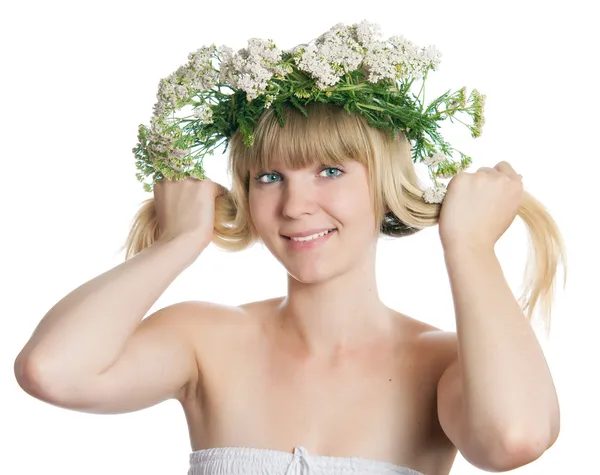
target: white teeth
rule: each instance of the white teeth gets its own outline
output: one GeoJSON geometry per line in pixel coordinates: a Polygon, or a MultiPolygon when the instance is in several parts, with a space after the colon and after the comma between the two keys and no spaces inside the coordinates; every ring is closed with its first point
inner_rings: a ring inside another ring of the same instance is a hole
{"type": "Polygon", "coordinates": [[[313,240],[323,236],[332,231],[328,230],[321,233],[315,234],[309,236],[301,237],[291,237],[292,240],[301,242],[313,240]]]}

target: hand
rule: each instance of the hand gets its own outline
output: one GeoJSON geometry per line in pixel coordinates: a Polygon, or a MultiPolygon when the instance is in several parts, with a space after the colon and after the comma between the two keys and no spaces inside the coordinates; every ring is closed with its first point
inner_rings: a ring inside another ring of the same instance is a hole
{"type": "Polygon", "coordinates": [[[200,249],[204,249],[211,242],[214,229],[215,198],[224,192],[225,188],[209,179],[200,180],[192,177],[180,181],[168,180],[162,180],[155,184],[153,189],[157,216],[160,230],[159,240],[167,241],[183,235],[192,236],[200,249]]]}
{"type": "Polygon", "coordinates": [[[493,249],[496,242],[508,228],[516,216],[521,204],[524,191],[522,181],[522,176],[517,173],[508,162],[502,161],[493,168],[485,167],[479,168],[477,172],[473,173],[462,172],[456,175],[450,180],[441,208],[439,220],[439,232],[444,250],[458,246],[464,246],[474,248],[493,249]]]}

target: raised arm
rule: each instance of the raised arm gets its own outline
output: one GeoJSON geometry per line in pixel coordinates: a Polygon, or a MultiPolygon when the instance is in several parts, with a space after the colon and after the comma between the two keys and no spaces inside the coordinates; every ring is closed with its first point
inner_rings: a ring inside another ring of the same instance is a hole
{"type": "Polygon", "coordinates": [[[510,289],[494,250],[495,244],[515,218],[523,199],[522,179],[507,162],[501,162],[493,168],[482,167],[474,174],[461,173],[452,179],[441,211],[439,226],[454,304],[457,334],[457,356],[445,371],[438,384],[438,416],[443,429],[465,458],[474,465],[488,471],[508,471],[529,463],[541,456],[557,439],[560,428],[560,411],[555,387],[541,347],[530,323],[510,289]]]}
{"type": "Polygon", "coordinates": [[[137,410],[173,397],[178,397],[198,379],[198,368],[189,330],[190,320],[202,313],[197,303],[181,303],[160,310],[142,321],[147,312],[175,278],[195,260],[211,240],[214,224],[214,200],[218,191],[215,183],[187,180],[183,182],[164,182],[155,188],[161,233],[158,240],[131,258],[80,286],[54,305],[41,321],[15,361],[15,374],[21,387],[31,395],[52,404],[80,411],[113,413],[137,410]]]}
{"type": "Polygon", "coordinates": [[[197,378],[194,352],[184,328],[185,320],[190,318],[190,312],[185,309],[185,304],[178,304],[159,310],[142,321],[144,315],[170,284],[196,257],[190,238],[182,237],[166,242],[158,242],[121,264],[87,282],[67,295],[46,314],[15,361],[15,374],[21,387],[32,396],[61,407],[88,412],[124,412],[140,409],[177,395],[197,378]]]}
{"type": "Polygon", "coordinates": [[[560,414],[555,387],[544,355],[529,321],[525,318],[506,281],[493,250],[477,252],[469,248],[445,253],[456,310],[458,349],[458,355],[441,377],[438,388],[438,413],[440,422],[445,432],[468,461],[483,470],[494,471],[512,470],[539,458],[558,438],[560,414]]]}

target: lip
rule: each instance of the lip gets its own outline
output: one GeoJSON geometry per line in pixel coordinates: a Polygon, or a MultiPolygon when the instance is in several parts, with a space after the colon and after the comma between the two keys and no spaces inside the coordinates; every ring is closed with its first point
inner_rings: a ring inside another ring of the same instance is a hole
{"type": "MultiPolygon", "coordinates": [[[[328,241],[337,231],[337,229],[333,229],[333,230],[325,235],[318,238],[312,239],[308,241],[295,241],[286,236],[282,236],[285,241],[285,244],[288,250],[295,251],[304,251],[314,249],[322,245],[328,241]]],[[[320,232],[326,231],[333,228],[325,228],[320,232]]],[[[311,232],[305,235],[315,234],[315,231],[311,231],[311,232]]]]}
{"type": "Polygon", "coordinates": [[[291,234],[283,234],[281,235],[288,238],[295,237],[304,237],[330,230],[331,229],[336,229],[334,228],[317,228],[319,229],[315,229],[303,232],[291,234]]]}

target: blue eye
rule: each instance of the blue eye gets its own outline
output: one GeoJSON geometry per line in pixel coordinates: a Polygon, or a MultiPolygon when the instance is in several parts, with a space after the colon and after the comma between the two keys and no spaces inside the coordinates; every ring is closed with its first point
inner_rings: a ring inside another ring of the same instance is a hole
{"type": "Polygon", "coordinates": [[[334,167],[327,167],[321,171],[321,175],[324,171],[326,173],[325,177],[330,178],[336,178],[343,174],[343,171],[338,168],[334,167]],[[332,171],[336,174],[334,174],[328,173],[332,171]]]}
{"type": "MultiPolygon", "coordinates": [[[[279,173],[275,172],[267,172],[259,174],[254,178],[257,183],[263,184],[267,184],[276,183],[281,181],[282,177],[279,173]]],[[[341,176],[344,172],[340,169],[336,167],[327,167],[322,169],[319,175],[325,178],[333,179],[341,176]],[[322,174],[325,173],[325,175],[322,174]]]]}
{"type": "Polygon", "coordinates": [[[281,176],[277,173],[271,172],[269,173],[265,173],[258,175],[255,179],[257,182],[262,183],[273,183],[281,176]],[[262,179],[266,177],[269,179],[265,180],[262,179]],[[272,179],[275,178],[275,180],[272,179]]]}

